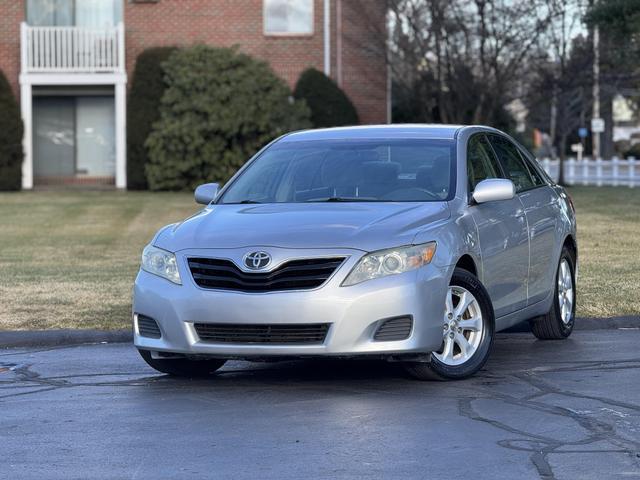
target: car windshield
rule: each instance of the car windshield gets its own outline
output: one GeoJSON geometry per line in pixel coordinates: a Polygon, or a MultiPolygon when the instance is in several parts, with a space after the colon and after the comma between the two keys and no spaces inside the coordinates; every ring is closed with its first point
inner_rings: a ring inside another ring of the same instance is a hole
{"type": "Polygon", "coordinates": [[[242,172],[226,190],[218,202],[224,204],[255,203],[351,202],[419,202],[448,200],[453,196],[455,175],[454,142],[450,140],[434,139],[385,139],[381,140],[326,140],[278,142],[267,149],[242,172]]]}

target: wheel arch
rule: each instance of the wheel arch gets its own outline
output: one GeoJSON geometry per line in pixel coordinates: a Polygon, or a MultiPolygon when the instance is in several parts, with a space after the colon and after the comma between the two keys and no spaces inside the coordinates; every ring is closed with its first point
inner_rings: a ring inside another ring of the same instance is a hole
{"type": "Polygon", "coordinates": [[[577,265],[578,255],[577,242],[572,234],[568,234],[565,238],[563,244],[563,248],[566,248],[565,247],[572,253],[574,261],[577,265]]]}
{"type": "Polygon", "coordinates": [[[463,254],[457,261],[454,268],[460,268],[469,272],[478,277],[478,270],[475,259],[469,254],[463,254]]]}

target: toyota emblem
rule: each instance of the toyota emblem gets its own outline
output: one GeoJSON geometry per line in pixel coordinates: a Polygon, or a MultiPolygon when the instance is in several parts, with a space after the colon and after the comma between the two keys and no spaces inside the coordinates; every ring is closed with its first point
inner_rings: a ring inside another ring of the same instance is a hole
{"type": "Polygon", "coordinates": [[[270,264],[271,260],[271,256],[267,252],[261,251],[257,251],[255,252],[250,252],[244,256],[244,263],[246,267],[252,270],[261,270],[265,268],[270,264]]]}

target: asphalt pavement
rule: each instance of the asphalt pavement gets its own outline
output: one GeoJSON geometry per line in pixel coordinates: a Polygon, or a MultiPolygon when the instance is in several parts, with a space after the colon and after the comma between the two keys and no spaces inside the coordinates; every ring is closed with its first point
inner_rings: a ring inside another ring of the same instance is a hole
{"type": "Polygon", "coordinates": [[[368,361],[305,361],[274,363],[230,362],[211,379],[187,380],[159,375],[144,364],[131,344],[104,344],[61,347],[0,350],[0,478],[88,479],[204,478],[237,479],[457,479],[579,479],[640,478],[640,329],[577,331],[568,341],[542,342],[527,333],[499,334],[487,367],[472,379],[454,382],[417,382],[406,377],[397,365],[368,361]]]}

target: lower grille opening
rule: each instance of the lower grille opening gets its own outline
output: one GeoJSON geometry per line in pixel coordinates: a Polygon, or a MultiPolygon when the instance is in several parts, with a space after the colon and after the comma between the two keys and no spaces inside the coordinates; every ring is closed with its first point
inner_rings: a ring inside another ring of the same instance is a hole
{"type": "Polygon", "coordinates": [[[138,332],[141,336],[146,337],[158,339],[161,338],[161,332],[159,327],[157,323],[153,318],[145,316],[146,315],[137,314],[137,318],[138,332]]]}
{"type": "Polygon", "coordinates": [[[220,324],[194,323],[196,332],[202,341],[214,343],[257,344],[294,344],[298,345],[307,344],[323,344],[330,324],[326,323],[316,324],[220,324]]]}
{"type": "Polygon", "coordinates": [[[393,341],[404,340],[410,337],[413,322],[412,317],[409,316],[405,317],[400,317],[384,320],[378,327],[374,335],[374,341],[393,341]]]}

